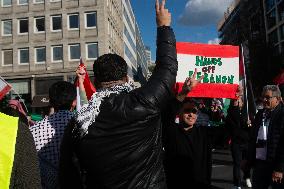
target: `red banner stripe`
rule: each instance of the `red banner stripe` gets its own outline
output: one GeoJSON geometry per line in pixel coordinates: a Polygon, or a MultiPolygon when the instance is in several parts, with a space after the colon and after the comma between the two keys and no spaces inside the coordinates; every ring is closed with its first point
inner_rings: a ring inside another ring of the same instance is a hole
{"type": "Polygon", "coordinates": [[[176,45],[178,54],[186,54],[202,56],[211,57],[230,58],[239,57],[239,48],[238,46],[224,45],[213,45],[203,44],[184,42],[177,42],[176,45]]]}
{"type": "MultiPolygon", "coordinates": [[[[218,95],[218,98],[225,98],[236,99],[235,93],[236,94],[238,87],[238,85],[236,84],[225,84],[199,83],[188,95],[188,97],[199,97],[212,98],[216,98],[218,95]]],[[[176,84],[176,92],[180,92],[182,88],[183,84],[184,83],[179,82],[177,83],[176,84]]]]}

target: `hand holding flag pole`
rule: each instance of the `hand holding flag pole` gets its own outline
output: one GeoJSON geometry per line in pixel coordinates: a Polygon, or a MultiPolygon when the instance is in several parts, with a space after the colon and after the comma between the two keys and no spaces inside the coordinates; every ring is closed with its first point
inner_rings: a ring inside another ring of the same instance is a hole
{"type": "Polygon", "coordinates": [[[87,72],[86,67],[83,62],[81,57],[80,59],[80,63],[76,71],[77,78],[76,76],[75,82],[77,89],[77,110],[80,109],[81,105],[81,101],[80,94],[87,97],[88,100],[90,100],[94,92],[95,94],[96,90],[92,83],[91,82],[87,72]]]}

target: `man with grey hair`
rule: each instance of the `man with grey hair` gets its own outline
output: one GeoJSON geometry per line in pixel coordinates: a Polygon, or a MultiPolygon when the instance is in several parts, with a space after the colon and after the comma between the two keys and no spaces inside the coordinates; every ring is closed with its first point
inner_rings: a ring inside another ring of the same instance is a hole
{"type": "Polygon", "coordinates": [[[263,88],[262,96],[264,109],[259,111],[258,112],[255,117],[255,120],[253,124],[253,128],[250,146],[251,159],[253,163],[253,188],[258,189],[266,189],[271,185],[273,189],[284,188],[283,181],[284,162],[283,143],[284,116],[283,105],[281,102],[281,93],[277,85],[268,85],[263,88]]]}

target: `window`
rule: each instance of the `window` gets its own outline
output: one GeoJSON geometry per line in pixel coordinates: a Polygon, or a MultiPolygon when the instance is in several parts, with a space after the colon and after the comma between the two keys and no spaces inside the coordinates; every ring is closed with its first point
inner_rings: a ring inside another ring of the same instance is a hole
{"type": "Polygon", "coordinates": [[[95,28],[97,23],[95,22],[97,22],[96,19],[96,12],[88,12],[90,13],[85,13],[85,27],[88,28],[95,28]]]}
{"type": "Polygon", "coordinates": [[[41,3],[44,3],[44,0],[34,0],[34,3],[39,3],[37,4],[41,3]]]}
{"type": "Polygon", "coordinates": [[[35,25],[34,28],[34,32],[37,33],[41,33],[45,32],[45,17],[36,17],[34,20],[35,25]]]}
{"type": "Polygon", "coordinates": [[[275,4],[275,0],[267,0],[265,1],[266,11],[269,11],[271,8],[272,10],[272,8],[275,4]]]}
{"type": "Polygon", "coordinates": [[[2,0],[2,7],[10,7],[12,4],[12,0],[2,0]]]}
{"type": "Polygon", "coordinates": [[[279,19],[280,21],[284,20],[284,1],[282,1],[278,6],[278,11],[279,19]]]}
{"type": "Polygon", "coordinates": [[[80,44],[71,44],[73,45],[69,45],[69,60],[79,60],[81,55],[80,50],[80,44]]]}
{"type": "Polygon", "coordinates": [[[51,49],[52,47],[51,52],[52,62],[62,62],[63,58],[63,46],[52,46],[51,49]]]}
{"type": "Polygon", "coordinates": [[[275,30],[268,34],[268,42],[273,45],[276,45],[274,44],[278,43],[278,36],[277,29],[275,29],[275,30]]]}
{"type": "Polygon", "coordinates": [[[12,20],[6,20],[2,21],[2,35],[5,36],[12,36],[12,20]]]}
{"type": "Polygon", "coordinates": [[[62,28],[62,19],[61,15],[54,15],[56,16],[51,16],[51,30],[54,31],[60,31],[62,28]]]}
{"type": "Polygon", "coordinates": [[[7,65],[12,65],[13,63],[13,50],[11,49],[7,50],[3,50],[2,53],[2,65],[6,66],[7,65]]]}
{"type": "Polygon", "coordinates": [[[18,0],[18,5],[27,5],[28,4],[28,0],[18,0]]]}
{"type": "Polygon", "coordinates": [[[60,2],[62,0],[50,0],[50,2],[60,2]]]}
{"type": "Polygon", "coordinates": [[[98,56],[98,44],[96,43],[88,43],[86,44],[87,50],[87,59],[96,59],[98,56]]]}
{"type": "Polygon", "coordinates": [[[39,47],[35,48],[35,59],[36,63],[44,63],[46,60],[46,48],[44,47],[39,47]]]}
{"type": "Polygon", "coordinates": [[[268,29],[273,28],[271,27],[275,26],[276,22],[276,12],[274,8],[267,16],[266,14],[267,19],[267,23],[268,29]]]}
{"type": "Polygon", "coordinates": [[[19,19],[18,22],[19,23],[18,26],[18,33],[21,34],[27,34],[28,32],[28,27],[29,29],[28,24],[28,19],[26,18],[24,19],[19,19]]]}
{"type": "Polygon", "coordinates": [[[77,14],[71,14],[69,15],[68,16],[68,28],[71,29],[79,29],[79,15],[77,14]]]}
{"type": "Polygon", "coordinates": [[[19,60],[18,59],[19,64],[28,64],[29,62],[29,49],[27,48],[23,48],[18,50],[19,60]]]}

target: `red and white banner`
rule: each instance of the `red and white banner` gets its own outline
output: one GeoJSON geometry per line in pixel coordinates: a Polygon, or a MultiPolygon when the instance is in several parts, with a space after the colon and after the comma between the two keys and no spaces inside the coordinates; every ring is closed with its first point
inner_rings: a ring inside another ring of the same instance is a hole
{"type": "Polygon", "coordinates": [[[236,93],[239,83],[239,46],[221,45],[215,45],[201,44],[181,42],[177,42],[178,66],[178,71],[176,81],[177,82],[176,87],[177,91],[180,91],[184,82],[186,78],[192,76],[196,67],[197,71],[197,79],[203,75],[205,76],[201,83],[194,88],[188,95],[190,97],[197,97],[220,98],[236,98],[236,93]]]}

